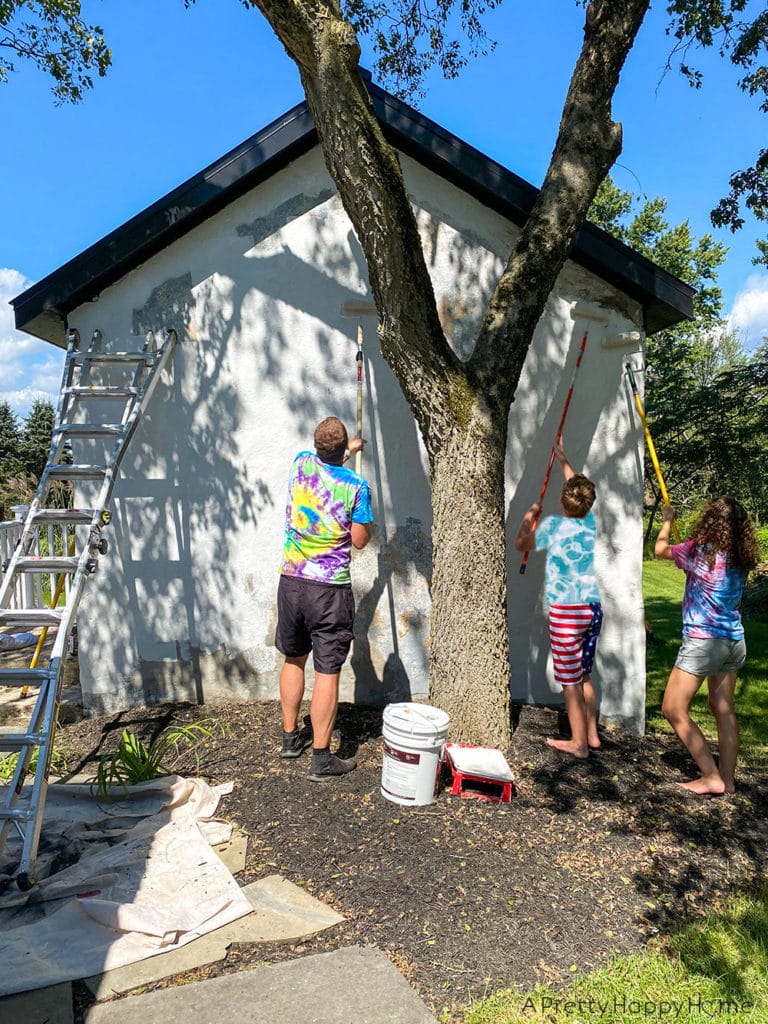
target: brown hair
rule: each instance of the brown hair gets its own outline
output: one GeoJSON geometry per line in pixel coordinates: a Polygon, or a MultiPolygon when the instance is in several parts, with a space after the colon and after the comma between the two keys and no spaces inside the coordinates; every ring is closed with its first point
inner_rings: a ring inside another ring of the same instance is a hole
{"type": "Polygon", "coordinates": [[[328,417],[319,423],[314,432],[314,441],[315,449],[319,457],[325,461],[337,461],[342,459],[348,443],[348,435],[344,425],[337,417],[328,417]]]}
{"type": "Polygon", "coordinates": [[[583,518],[590,510],[594,503],[596,494],[594,483],[582,474],[575,474],[564,483],[561,495],[561,503],[567,516],[578,518],[583,518]]]}
{"type": "Polygon", "coordinates": [[[753,569],[759,563],[759,545],[754,526],[745,508],[737,500],[727,497],[720,497],[710,502],[703,510],[691,534],[691,539],[702,549],[702,553],[711,568],[718,553],[722,553],[725,558],[727,566],[736,568],[746,573],[753,569]]]}

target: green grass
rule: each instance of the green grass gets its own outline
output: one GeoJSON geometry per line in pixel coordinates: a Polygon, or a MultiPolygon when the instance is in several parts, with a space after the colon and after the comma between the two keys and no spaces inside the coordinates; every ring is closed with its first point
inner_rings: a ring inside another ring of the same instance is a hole
{"type": "MultiPolygon", "coordinates": [[[[653,561],[644,563],[643,579],[646,615],[656,640],[647,644],[647,687],[646,704],[648,729],[653,732],[672,732],[659,710],[663,693],[681,641],[681,605],[685,576],[670,561],[653,561]]],[[[743,763],[754,767],[765,766],[768,762],[768,623],[745,620],[745,627],[748,657],[737,682],[736,705],[742,744],[740,758],[743,763]]],[[[708,708],[706,686],[702,686],[690,709],[692,717],[711,740],[716,738],[713,720],[708,708]]]]}
{"type": "Polygon", "coordinates": [[[716,1020],[753,1024],[763,1024],[768,1018],[768,887],[756,898],[739,897],[730,901],[722,911],[676,933],[665,948],[656,942],[645,953],[615,958],[603,968],[588,974],[576,975],[566,991],[538,987],[527,994],[507,989],[473,1005],[467,1013],[466,1024],[635,1024],[648,1020],[693,1024],[716,1020]]]}
{"type": "MultiPolygon", "coordinates": [[[[722,910],[635,955],[614,958],[605,967],[588,974],[575,974],[570,986],[561,991],[540,987],[528,992],[504,990],[471,1006],[465,1024],[638,1024],[643,1020],[696,1024],[717,1020],[753,1024],[768,1022],[768,886],[758,895],[733,898],[722,910]]],[[[646,561],[643,576],[646,616],[656,641],[647,643],[647,724],[650,732],[673,732],[659,712],[663,693],[680,644],[684,575],[669,561],[646,561]]],[[[748,658],[737,684],[736,704],[742,739],[740,762],[755,767],[768,765],[768,622],[745,620],[748,658]]],[[[710,739],[717,738],[704,685],[692,704],[692,716],[710,739]]]]}

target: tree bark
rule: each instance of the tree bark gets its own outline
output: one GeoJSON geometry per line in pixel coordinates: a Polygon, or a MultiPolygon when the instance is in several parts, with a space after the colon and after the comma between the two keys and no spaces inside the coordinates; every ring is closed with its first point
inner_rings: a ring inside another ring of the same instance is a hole
{"type": "Polygon", "coordinates": [[[506,593],[504,461],[509,410],[538,320],[599,185],[621,149],[621,128],[611,121],[611,101],[621,69],[649,5],[649,0],[598,0],[588,7],[583,47],[574,70],[551,163],[537,201],[491,299],[472,357],[463,364],[450,349],[440,323],[432,286],[397,155],[384,138],[358,70],[359,43],[335,0],[253,0],[297,64],[327,166],[364,252],[377,309],[382,353],[396,376],[417,421],[429,457],[433,516],[433,567],[430,651],[430,700],[451,715],[453,740],[506,748],[510,739],[509,702],[509,658],[506,593]]]}

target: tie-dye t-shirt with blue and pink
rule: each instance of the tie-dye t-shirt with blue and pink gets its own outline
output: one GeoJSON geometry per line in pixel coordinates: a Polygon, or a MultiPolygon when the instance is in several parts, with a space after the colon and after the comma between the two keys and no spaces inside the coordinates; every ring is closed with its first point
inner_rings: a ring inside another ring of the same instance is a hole
{"type": "Polygon", "coordinates": [[[686,584],[682,606],[683,635],[695,638],[724,638],[739,640],[745,638],[739,607],[747,575],[737,568],[727,568],[723,553],[717,553],[711,569],[699,548],[692,540],[670,547],[673,562],[686,573],[686,584]]]}
{"type": "Polygon", "coordinates": [[[305,450],[296,456],[290,472],[286,510],[282,575],[333,584],[350,584],[351,523],[365,524],[373,521],[368,482],[347,468],[326,463],[313,453],[305,450]]]}

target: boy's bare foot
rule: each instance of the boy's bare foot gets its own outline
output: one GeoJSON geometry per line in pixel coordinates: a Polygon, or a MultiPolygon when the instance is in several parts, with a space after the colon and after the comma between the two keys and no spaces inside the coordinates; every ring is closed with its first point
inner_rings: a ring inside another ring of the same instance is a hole
{"type": "Polygon", "coordinates": [[[601,741],[598,735],[594,734],[588,736],[588,745],[590,749],[596,750],[601,748],[601,741]]]}
{"type": "Polygon", "coordinates": [[[589,748],[579,746],[570,740],[562,740],[548,737],[545,742],[550,746],[562,752],[569,754],[574,757],[580,759],[586,759],[589,755],[589,748]]]}
{"type": "Polygon", "coordinates": [[[725,783],[719,775],[713,776],[704,776],[687,783],[677,783],[679,787],[695,795],[723,795],[726,791],[725,783]]]}

